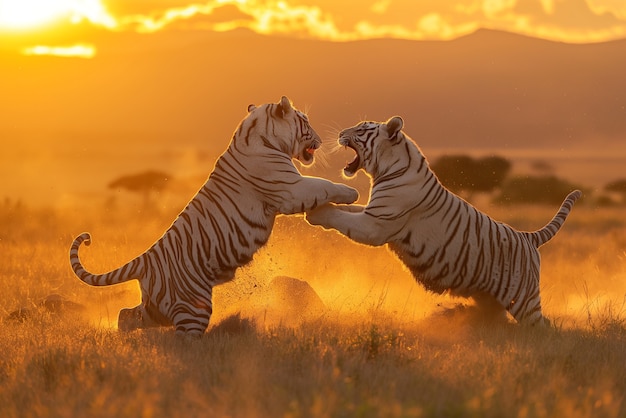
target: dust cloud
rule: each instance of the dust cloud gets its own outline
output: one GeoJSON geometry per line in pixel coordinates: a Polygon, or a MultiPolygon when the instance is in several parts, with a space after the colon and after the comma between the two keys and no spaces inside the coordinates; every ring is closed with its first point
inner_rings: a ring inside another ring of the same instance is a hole
{"type": "Polygon", "coordinates": [[[442,338],[454,329],[457,335],[464,326],[510,325],[514,321],[502,312],[485,312],[470,300],[432,294],[416,283],[409,271],[384,247],[375,248],[357,244],[333,231],[327,231],[308,225],[302,217],[284,217],[279,219],[268,245],[259,251],[252,263],[239,271],[234,281],[214,288],[214,318],[215,323],[230,315],[238,313],[255,320],[258,326],[265,328],[277,326],[298,326],[307,322],[330,322],[345,325],[359,325],[388,321],[395,325],[412,327],[442,338]]]}
{"type": "MultiPolygon", "coordinates": [[[[425,290],[395,256],[384,247],[371,247],[358,244],[337,233],[309,225],[302,216],[278,217],[269,242],[256,253],[251,263],[237,270],[234,280],[214,288],[211,328],[234,314],[253,320],[258,328],[269,329],[282,326],[295,327],[312,323],[360,326],[370,323],[387,323],[391,326],[413,329],[434,339],[461,338],[479,328],[508,328],[517,326],[508,313],[484,311],[468,299],[433,294],[425,290]]],[[[541,249],[542,259],[541,285],[544,314],[558,327],[592,327],[604,321],[620,320],[626,311],[625,242],[621,233],[625,227],[619,220],[619,212],[608,212],[598,218],[598,209],[581,206],[576,208],[557,237],[541,249]]],[[[153,221],[144,224],[151,217],[141,217],[142,233],[128,241],[137,220],[127,213],[122,221],[94,226],[95,246],[84,252],[85,261],[90,264],[95,256],[103,260],[93,270],[104,271],[117,267],[143,251],[167,229],[169,215],[153,214],[153,221]],[[119,225],[123,230],[106,232],[112,225],[119,225]]],[[[87,296],[90,322],[99,327],[116,328],[119,309],[138,305],[141,299],[138,284],[134,281],[111,288],[88,288],[81,290],[81,298],[87,296]]],[[[553,208],[532,207],[524,211],[489,208],[495,218],[507,221],[517,228],[529,230],[540,227],[552,216],[553,208]]]]}
{"type": "MultiPolygon", "coordinates": [[[[398,325],[414,328],[435,338],[461,337],[476,328],[506,328],[518,326],[508,313],[477,306],[473,300],[433,294],[425,290],[395,256],[384,247],[375,248],[358,244],[337,233],[308,225],[301,216],[279,218],[268,245],[260,250],[251,264],[240,270],[233,282],[215,288],[214,310],[216,323],[222,313],[240,312],[254,317],[260,325],[267,327],[279,324],[295,325],[312,320],[359,324],[383,319],[398,325]],[[280,297],[271,296],[276,290],[275,277],[290,277],[293,283],[285,281],[279,291],[280,297]],[[311,294],[318,295],[324,307],[309,310],[311,294]],[[306,294],[299,290],[300,286],[309,286],[306,294]]],[[[544,313],[557,328],[594,327],[598,322],[618,320],[626,313],[626,278],[624,270],[624,243],[615,230],[625,227],[613,224],[608,235],[603,234],[597,224],[597,209],[583,207],[576,209],[558,236],[540,250],[542,254],[541,293],[544,313]]],[[[547,207],[525,212],[524,223],[528,230],[541,227],[551,217],[553,208],[547,207]]],[[[499,217],[506,219],[507,214],[499,213],[499,217]]]]}

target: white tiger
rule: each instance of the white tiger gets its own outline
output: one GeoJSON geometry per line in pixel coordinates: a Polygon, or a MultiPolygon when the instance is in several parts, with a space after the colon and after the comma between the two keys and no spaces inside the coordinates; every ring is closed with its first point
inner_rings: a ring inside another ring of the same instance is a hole
{"type": "Polygon", "coordinates": [[[454,295],[476,298],[477,303],[500,306],[510,312],[517,321],[532,324],[549,322],[542,314],[539,289],[540,257],[538,248],[552,238],[562,226],[574,203],[581,195],[580,190],[570,193],[553,219],[543,228],[534,232],[520,232],[505,224],[494,220],[445,188],[430,169],[427,161],[416,144],[402,131],[403,119],[397,116],[384,123],[364,122],[340,132],[338,144],[354,149],[356,158],[344,168],[345,175],[350,177],[363,168],[372,178],[371,196],[367,206],[327,204],[307,213],[307,221],[312,224],[334,229],[360,243],[375,246],[386,244],[408,268],[416,279],[429,290],[438,293],[449,291],[454,295]]]}
{"type": "Polygon", "coordinates": [[[266,243],[277,215],[300,213],[329,202],[352,203],[359,197],[355,189],[318,178],[301,176],[291,160],[295,158],[306,165],[313,163],[314,152],[321,144],[321,139],[310,125],[307,116],[294,108],[288,98],[283,96],[279,103],[248,107],[249,114],[239,125],[228,148],[218,160],[208,180],[161,238],[148,250],[123,266],[108,273],[96,275],[85,270],[78,256],[80,243],[90,244],[90,236],[86,232],[75,239],[70,249],[70,261],[75,274],[86,283],[96,286],[112,285],[134,279],[139,280],[143,302],[135,308],[122,310],[119,315],[119,329],[126,330],[153,326],[174,325],[178,335],[201,335],[207,328],[212,311],[212,287],[232,279],[237,268],[249,262],[256,250],[266,243]]]}

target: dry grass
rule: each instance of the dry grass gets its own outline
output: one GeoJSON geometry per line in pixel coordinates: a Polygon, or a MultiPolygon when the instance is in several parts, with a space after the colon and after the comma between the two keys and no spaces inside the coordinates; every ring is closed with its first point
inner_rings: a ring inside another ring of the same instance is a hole
{"type": "MultiPolygon", "coordinates": [[[[321,417],[505,416],[520,417],[618,417],[626,415],[626,220],[621,212],[577,207],[558,237],[543,248],[542,285],[545,311],[556,323],[555,329],[546,330],[520,327],[508,321],[483,319],[471,306],[425,293],[387,251],[355,245],[335,234],[309,227],[299,218],[281,218],[271,240],[233,282],[216,289],[212,327],[201,340],[177,340],[171,330],[152,330],[123,334],[114,329],[118,309],[139,302],[136,284],[97,289],[81,284],[71,273],[66,253],[74,235],[86,229],[93,233],[94,244],[81,252],[86,267],[97,272],[115,268],[144,250],[165,230],[174,216],[101,212],[88,217],[79,211],[37,211],[5,205],[0,211],[0,249],[3,255],[0,280],[0,417],[136,416],[321,417]],[[283,274],[308,281],[328,307],[326,312],[294,322],[280,319],[281,305],[258,304],[272,278],[283,274]],[[87,306],[86,310],[51,310],[38,303],[52,293],[87,306]],[[17,320],[7,318],[16,308],[29,307],[28,314],[17,320]]],[[[496,217],[528,230],[542,226],[552,214],[552,209],[488,208],[496,217]]]]}

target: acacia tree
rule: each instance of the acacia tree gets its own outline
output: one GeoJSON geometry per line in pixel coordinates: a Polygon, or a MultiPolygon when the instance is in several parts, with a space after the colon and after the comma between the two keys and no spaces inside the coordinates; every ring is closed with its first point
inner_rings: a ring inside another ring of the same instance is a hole
{"type": "Polygon", "coordinates": [[[470,199],[474,193],[483,192],[491,192],[500,187],[504,180],[507,176],[511,168],[511,163],[503,157],[496,156],[492,156],[475,159],[466,155],[448,155],[440,157],[430,166],[444,186],[456,193],[467,193],[470,199]]]}
{"type": "Polygon", "coordinates": [[[161,171],[150,170],[136,174],[123,176],[116,179],[108,184],[108,189],[124,189],[130,192],[142,195],[144,207],[149,207],[151,200],[151,194],[160,192],[166,187],[167,183],[172,177],[167,173],[161,171]]]}
{"type": "Polygon", "coordinates": [[[503,184],[500,195],[494,201],[504,204],[528,203],[539,204],[560,205],[567,194],[576,189],[581,189],[580,185],[576,185],[552,175],[544,175],[542,176],[517,176],[509,179],[503,184]]]}
{"type": "Polygon", "coordinates": [[[619,179],[609,183],[604,187],[605,191],[614,193],[619,194],[621,199],[621,203],[626,203],[626,179],[619,179]]]}

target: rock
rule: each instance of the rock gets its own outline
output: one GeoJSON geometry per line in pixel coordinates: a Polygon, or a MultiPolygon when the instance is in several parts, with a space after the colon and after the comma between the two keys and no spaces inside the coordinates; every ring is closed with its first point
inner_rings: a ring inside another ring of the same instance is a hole
{"type": "Polygon", "coordinates": [[[33,303],[31,307],[22,307],[10,313],[7,317],[8,320],[14,320],[23,321],[43,311],[55,314],[75,313],[85,311],[85,306],[81,304],[73,302],[61,295],[57,294],[52,294],[37,303],[33,303]]]}
{"type": "Polygon", "coordinates": [[[326,306],[312,287],[305,281],[286,276],[277,276],[265,287],[257,293],[253,294],[250,300],[254,315],[261,324],[273,324],[296,325],[308,320],[313,320],[324,314],[326,310],[326,306]]]}

